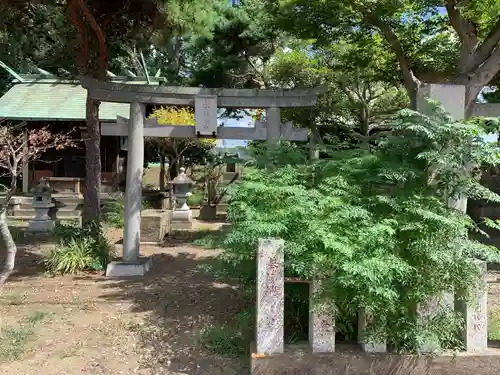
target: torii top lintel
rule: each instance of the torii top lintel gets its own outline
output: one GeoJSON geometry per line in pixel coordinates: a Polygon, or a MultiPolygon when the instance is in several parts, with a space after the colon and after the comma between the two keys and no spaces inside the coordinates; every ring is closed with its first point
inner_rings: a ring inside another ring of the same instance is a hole
{"type": "Polygon", "coordinates": [[[196,97],[211,96],[217,96],[217,106],[224,108],[270,108],[305,107],[312,106],[316,103],[318,95],[326,92],[326,87],[322,86],[310,89],[237,89],[184,87],[153,85],[131,84],[114,83],[83,77],[80,84],[88,90],[91,98],[101,101],[127,103],[137,102],[151,104],[186,106],[194,106],[196,97]]]}

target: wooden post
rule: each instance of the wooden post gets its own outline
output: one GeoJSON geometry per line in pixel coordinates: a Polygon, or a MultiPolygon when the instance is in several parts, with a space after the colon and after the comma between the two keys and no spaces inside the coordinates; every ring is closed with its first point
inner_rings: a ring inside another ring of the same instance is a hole
{"type": "Polygon", "coordinates": [[[26,194],[29,190],[29,163],[27,153],[28,155],[28,132],[26,128],[26,126],[23,130],[23,140],[25,144],[23,153],[24,153],[23,161],[22,180],[22,192],[26,194]]]}

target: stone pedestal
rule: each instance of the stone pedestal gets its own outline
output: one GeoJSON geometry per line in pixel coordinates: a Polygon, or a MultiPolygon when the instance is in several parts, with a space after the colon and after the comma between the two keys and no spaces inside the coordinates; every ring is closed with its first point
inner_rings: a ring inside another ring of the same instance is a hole
{"type": "Polygon", "coordinates": [[[138,257],[137,261],[132,262],[116,261],[109,263],[106,270],[106,277],[112,278],[131,277],[144,276],[150,269],[152,265],[152,257],[138,257]]]}
{"type": "Polygon", "coordinates": [[[481,352],[486,351],[488,342],[487,301],[488,290],[487,285],[487,264],[483,261],[475,261],[480,273],[478,282],[474,289],[471,300],[465,301],[457,299],[456,306],[456,310],[462,314],[465,321],[463,329],[463,339],[467,352],[481,352]]]}
{"type": "Polygon", "coordinates": [[[47,181],[41,181],[38,185],[34,187],[32,191],[33,195],[32,207],[35,209],[35,216],[28,224],[27,232],[32,233],[44,233],[51,232],[54,228],[55,224],[48,214],[50,209],[55,206],[52,202],[51,195],[53,190],[50,186],[47,181]]]}
{"type": "Polygon", "coordinates": [[[313,353],[328,353],[335,352],[335,329],[334,306],[333,302],[324,301],[321,295],[321,281],[314,281],[310,283],[309,329],[309,343],[313,353]]]}
{"type": "MultiPolygon", "coordinates": [[[[441,312],[445,310],[453,311],[454,307],[454,293],[445,293],[434,297],[417,306],[417,312],[420,323],[422,327],[429,325],[432,320],[441,312]]],[[[419,349],[421,353],[435,353],[441,350],[441,346],[438,337],[428,336],[430,337],[425,337],[421,344],[419,349]]]]}
{"type": "Polygon", "coordinates": [[[185,173],[185,168],[180,168],[180,174],[169,183],[173,187],[175,198],[175,206],[170,219],[171,221],[171,230],[188,230],[192,228],[192,212],[187,203],[187,199],[191,194],[189,191],[193,184],[193,182],[185,173]]]}
{"type": "Polygon", "coordinates": [[[217,218],[217,206],[213,205],[208,205],[206,204],[201,207],[200,212],[200,219],[205,220],[213,220],[217,218]]]}
{"type": "Polygon", "coordinates": [[[157,244],[162,242],[169,229],[169,215],[168,211],[156,210],[144,210],[141,214],[140,242],[146,244],[157,244]]]}
{"type": "Polygon", "coordinates": [[[358,342],[364,352],[371,353],[383,353],[387,352],[387,345],[385,341],[374,341],[366,336],[366,328],[370,323],[372,319],[372,316],[363,310],[358,311],[358,342]]]}
{"type": "Polygon", "coordinates": [[[259,244],[257,258],[257,294],[256,341],[256,352],[259,354],[267,354],[282,353],[284,349],[284,241],[273,239],[260,239],[259,244]]]}

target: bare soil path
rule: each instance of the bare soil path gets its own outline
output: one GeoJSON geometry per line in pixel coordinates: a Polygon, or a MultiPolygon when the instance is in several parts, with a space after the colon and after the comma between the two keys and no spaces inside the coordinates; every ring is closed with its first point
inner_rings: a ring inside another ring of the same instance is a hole
{"type": "MultiPolygon", "coordinates": [[[[217,282],[199,267],[211,261],[217,252],[189,245],[184,241],[167,243],[164,247],[156,246],[142,247],[142,253],[153,256],[153,269],[145,278],[130,280],[110,280],[98,275],[48,277],[42,274],[36,246],[29,247],[20,254],[19,270],[0,293],[0,374],[36,375],[85,374],[105,375],[109,374],[172,375],[188,374],[223,375],[247,374],[247,359],[231,359],[218,357],[205,351],[199,340],[202,330],[230,319],[238,310],[240,302],[234,286],[217,282]]],[[[204,229],[215,229],[217,224],[203,225],[204,229]]],[[[115,241],[120,233],[114,232],[115,241]]]]}

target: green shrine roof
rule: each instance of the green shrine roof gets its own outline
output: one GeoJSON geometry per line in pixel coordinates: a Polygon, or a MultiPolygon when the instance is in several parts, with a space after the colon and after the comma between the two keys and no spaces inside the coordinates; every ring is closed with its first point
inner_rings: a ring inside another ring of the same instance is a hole
{"type": "MultiPolygon", "coordinates": [[[[85,121],[86,113],[86,102],[87,90],[82,87],[78,81],[60,78],[55,76],[37,75],[19,75],[22,81],[16,79],[12,88],[0,98],[0,118],[15,120],[50,121],[85,121]]],[[[115,122],[118,116],[129,117],[129,103],[119,103],[101,102],[99,117],[101,121],[115,122]]],[[[148,84],[143,77],[114,77],[111,82],[133,84],[148,84]]],[[[158,84],[158,79],[153,79],[152,84],[158,84]]]]}

